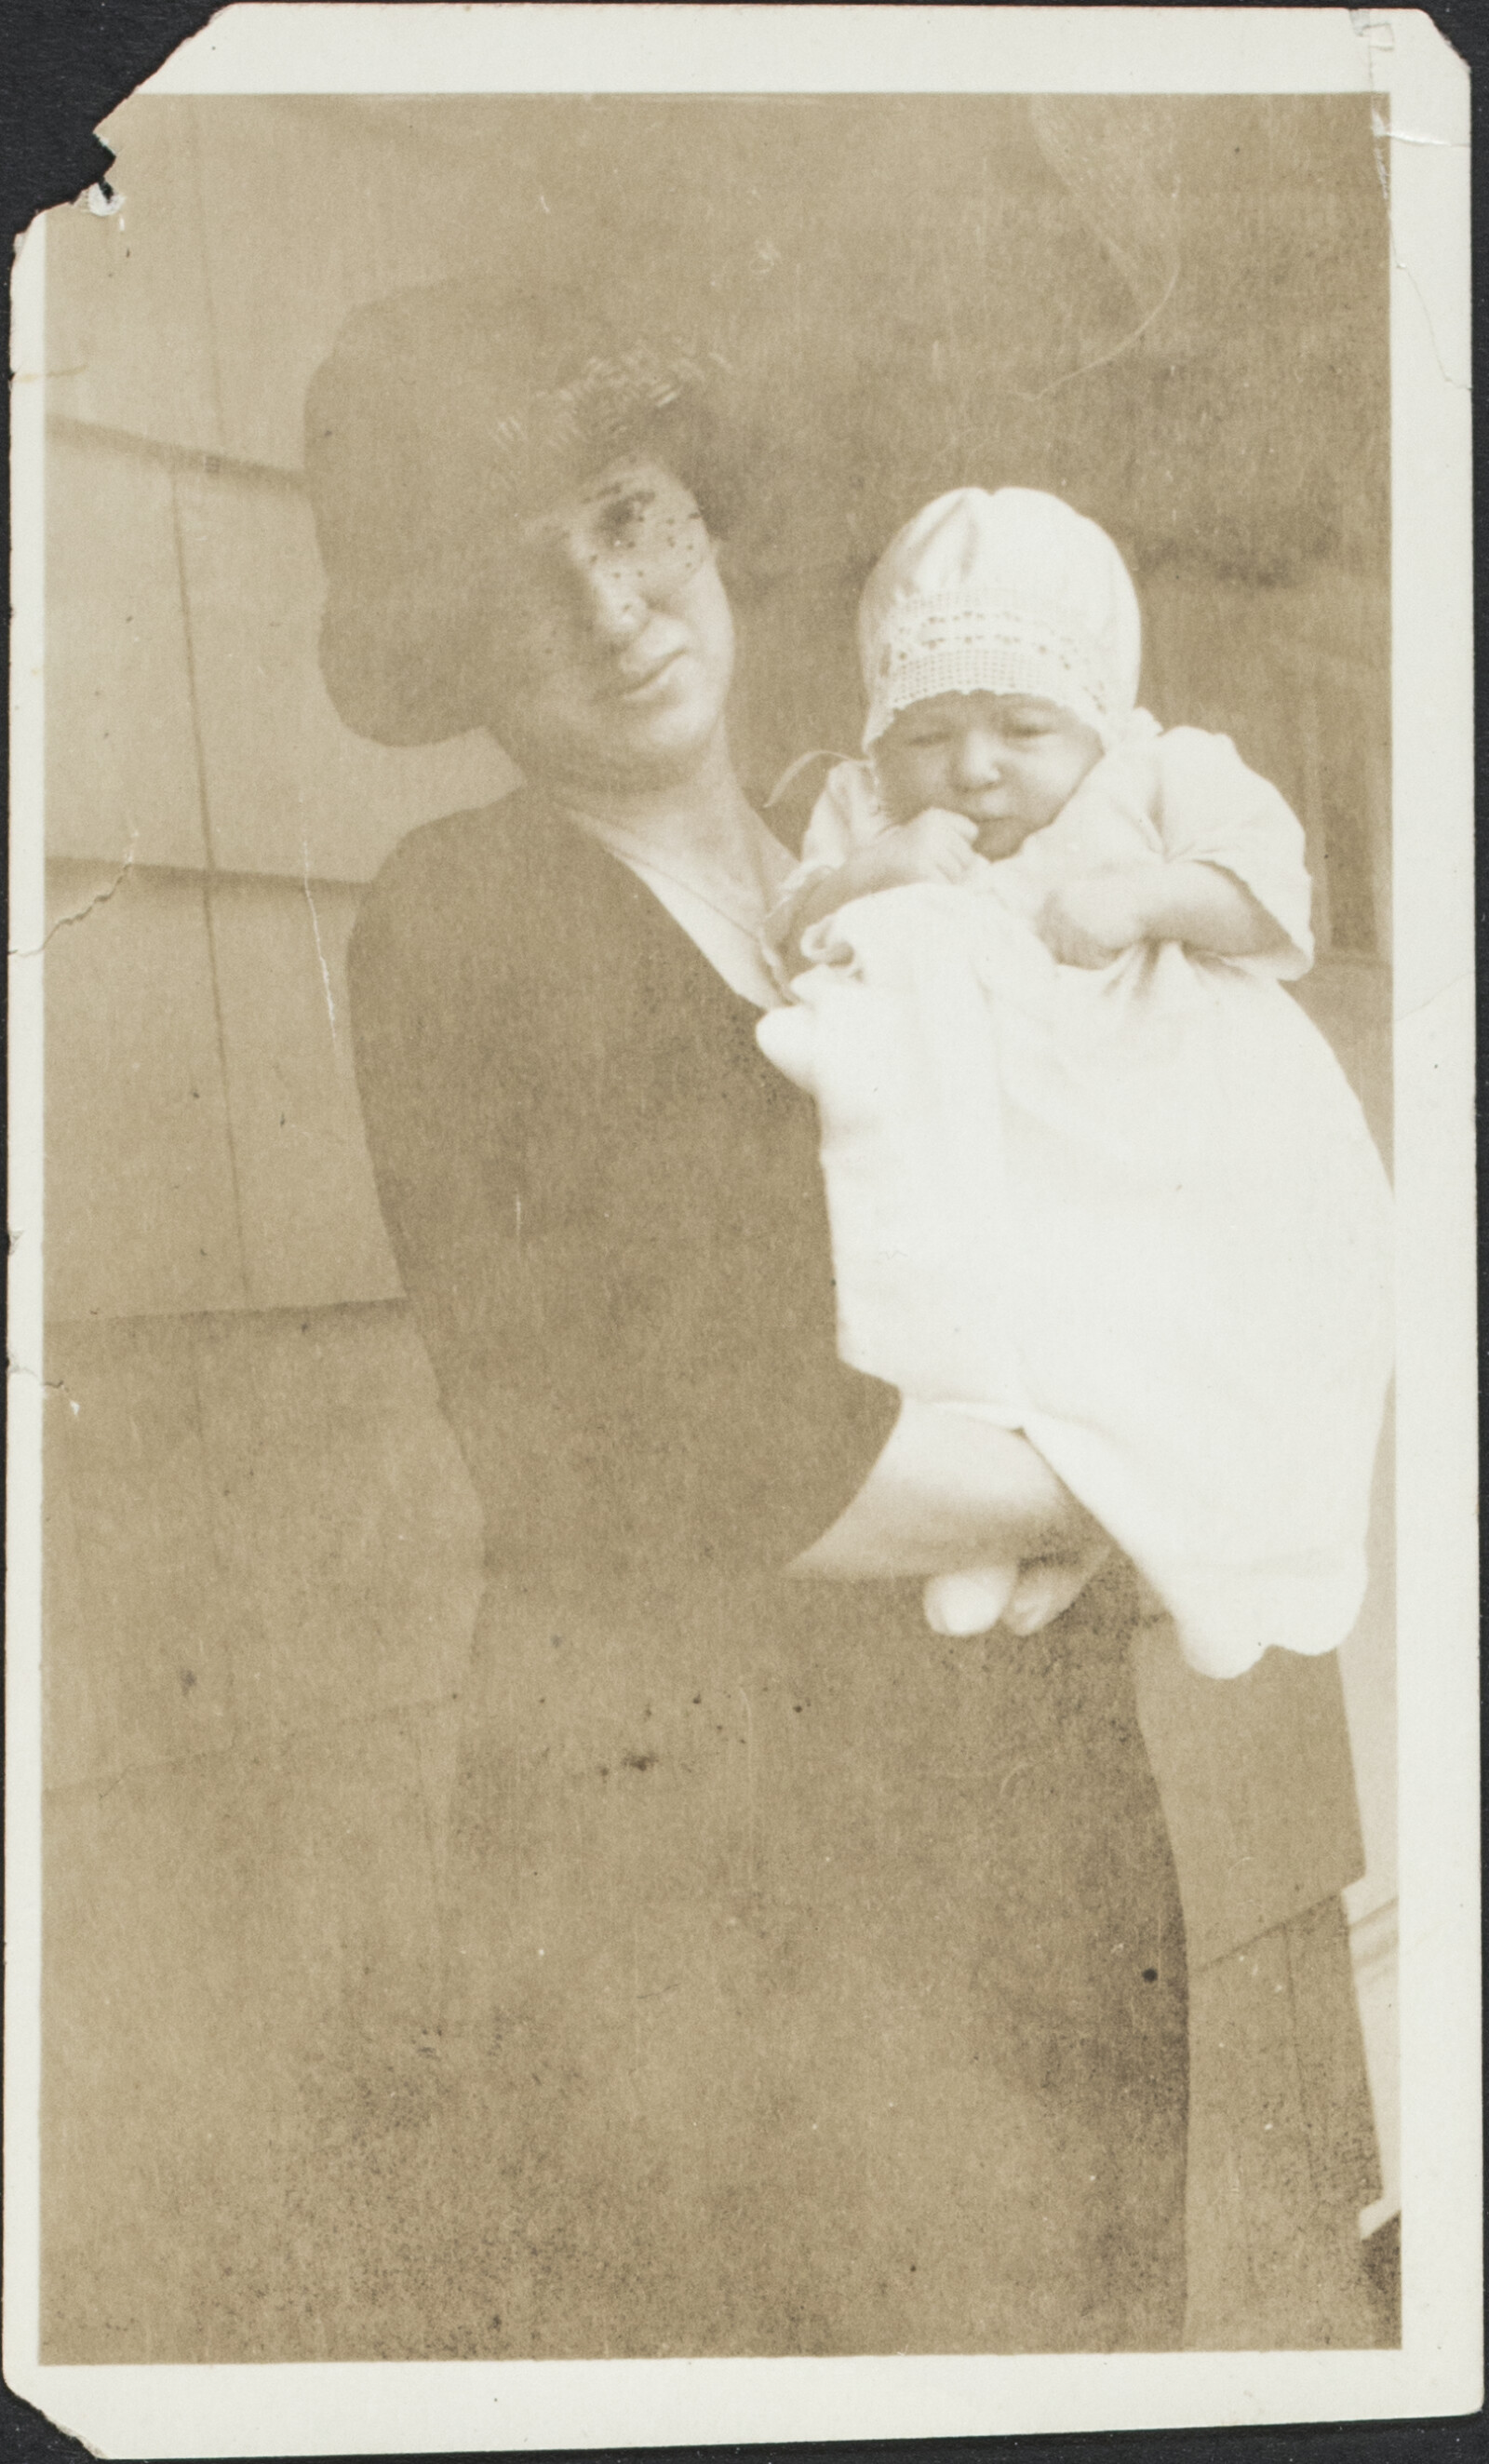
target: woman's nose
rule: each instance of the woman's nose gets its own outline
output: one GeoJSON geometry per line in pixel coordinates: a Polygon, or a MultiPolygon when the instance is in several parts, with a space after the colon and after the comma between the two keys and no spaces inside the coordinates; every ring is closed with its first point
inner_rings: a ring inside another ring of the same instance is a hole
{"type": "Polygon", "coordinates": [[[624,648],[642,631],[649,616],[648,603],[636,567],[624,560],[585,558],[576,563],[575,574],[585,628],[597,642],[610,649],[624,648]]]}

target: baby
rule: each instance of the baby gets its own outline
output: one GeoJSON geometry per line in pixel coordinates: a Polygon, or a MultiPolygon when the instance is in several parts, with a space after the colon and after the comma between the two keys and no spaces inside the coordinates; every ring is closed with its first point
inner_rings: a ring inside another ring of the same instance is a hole
{"type": "MultiPolygon", "coordinates": [[[[831,773],[768,936],[796,1003],[761,1020],[763,1048],[819,1098],[844,1356],[921,1397],[1020,1426],[1137,1565],[1174,1617],[1193,1665],[1237,1674],[1273,1643],[1318,1652],[1337,1645],[1358,1613],[1369,1481],[1390,1360],[1385,1183],[1356,1104],[1325,1043],[1279,985],[1312,963],[1303,831],[1279,793],[1243,765],[1228,738],[1159,725],[1135,707],[1142,632],[1132,582],[1107,536],[1060,500],[1033,491],[964,489],[935,500],[898,534],[865,588],[859,639],[869,702],[864,758],[831,773]]],[[[927,1614],[940,1632],[977,1634],[998,1621],[1018,1570],[992,1565],[928,1584],[927,1614]]]]}

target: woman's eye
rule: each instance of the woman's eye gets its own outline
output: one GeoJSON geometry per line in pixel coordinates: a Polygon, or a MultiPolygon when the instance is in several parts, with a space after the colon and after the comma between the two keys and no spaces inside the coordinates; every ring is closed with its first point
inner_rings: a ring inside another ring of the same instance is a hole
{"type": "Polygon", "coordinates": [[[639,495],[620,500],[607,509],[603,527],[606,543],[613,547],[633,545],[643,534],[652,501],[649,496],[639,495]]]}

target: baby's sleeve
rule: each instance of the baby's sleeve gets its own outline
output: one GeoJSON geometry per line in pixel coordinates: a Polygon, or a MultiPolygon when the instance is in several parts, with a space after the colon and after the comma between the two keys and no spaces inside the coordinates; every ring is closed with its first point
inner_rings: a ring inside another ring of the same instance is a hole
{"type": "Polygon", "coordinates": [[[816,803],[802,841],[800,860],[781,889],[764,928],[763,945],[767,962],[783,989],[792,971],[788,952],[795,911],[803,890],[815,881],[839,869],[849,857],[883,834],[890,825],[878,803],[870,763],[852,759],[836,762],[816,803]]]}
{"type": "Polygon", "coordinates": [[[802,841],[801,864],[815,871],[836,868],[882,835],[890,825],[877,798],[871,765],[865,760],[843,760],[834,766],[815,805],[802,841]]]}
{"type": "Polygon", "coordinates": [[[1315,958],[1311,920],[1312,889],[1303,827],[1279,790],[1244,764],[1230,737],[1182,726],[1167,732],[1150,749],[1159,782],[1154,819],[1168,859],[1209,863],[1232,874],[1247,888],[1286,936],[1285,947],[1240,962],[1257,972],[1291,980],[1306,973],[1315,958]]]}

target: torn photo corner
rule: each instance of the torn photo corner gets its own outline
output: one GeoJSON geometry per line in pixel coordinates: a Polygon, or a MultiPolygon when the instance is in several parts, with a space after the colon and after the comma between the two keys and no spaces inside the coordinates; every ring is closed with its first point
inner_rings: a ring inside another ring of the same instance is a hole
{"type": "Polygon", "coordinates": [[[33,225],[14,279],[5,2376],[17,2394],[104,2456],[513,2452],[1413,2420],[1480,2405],[1468,75],[1424,13],[1397,10],[242,5],[220,13],[104,123],[109,178],[33,225]]]}

